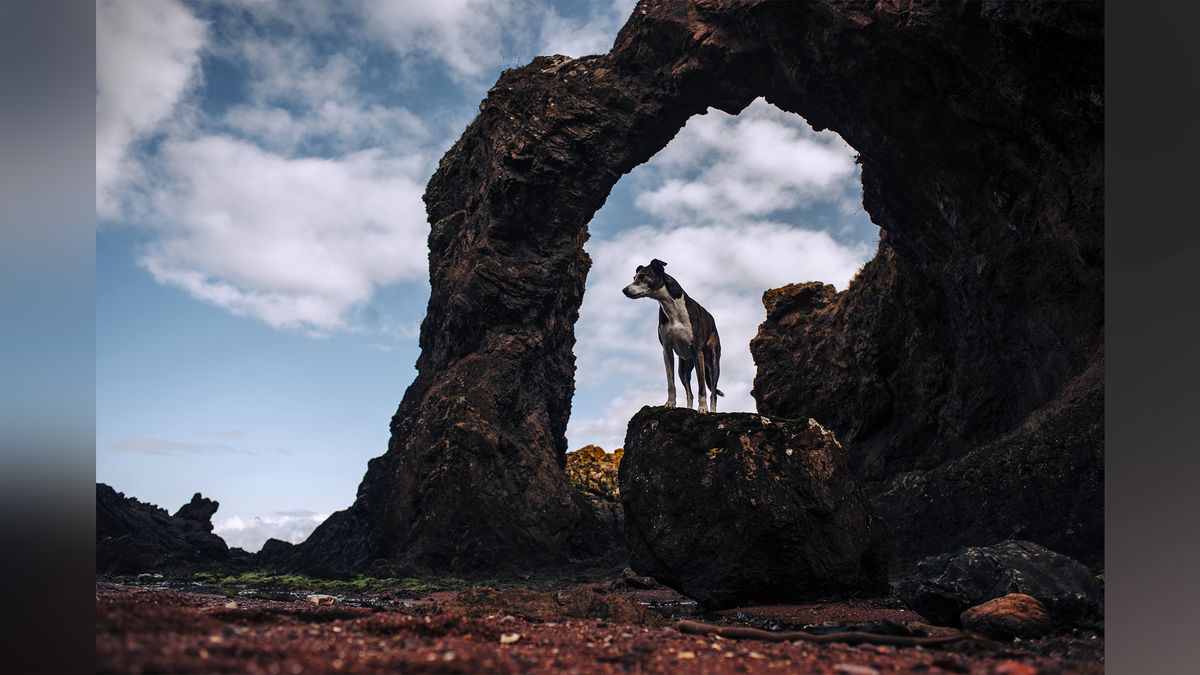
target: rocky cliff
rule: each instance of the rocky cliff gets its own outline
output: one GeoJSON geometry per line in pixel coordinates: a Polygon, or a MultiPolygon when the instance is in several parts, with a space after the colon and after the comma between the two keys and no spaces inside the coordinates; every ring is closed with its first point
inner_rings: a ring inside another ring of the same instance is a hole
{"type": "Polygon", "coordinates": [[[824,311],[796,313],[766,353],[796,375],[763,376],[755,390],[763,411],[784,417],[817,417],[843,436],[862,475],[881,479],[899,471],[937,466],[1012,428],[1085,368],[1100,344],[1102,251],[1102,8],[1090,3],[976,3],[804,2],[643,0],[605,55],[581,58],[544,57],[502,74],[464,134],[443,158],[425,193],[429,222],[431,297],[421,332],[418,372],[392,421],[388,452],[370,462],[353,507],[332,517],[295,551],[298,566],[395,573],[534,567],[604,552],[611,546],[562,472],[574,376],[573,331],[590,262],[582,249],[589,221],[620,177],[664,147],[690,117],[713,107],[736,114],[757,96],[805,117],[816,129],[834,129],[861,153],[866,210],[885,231],[878,254],[851,291],[827,300],[824,311]]]}

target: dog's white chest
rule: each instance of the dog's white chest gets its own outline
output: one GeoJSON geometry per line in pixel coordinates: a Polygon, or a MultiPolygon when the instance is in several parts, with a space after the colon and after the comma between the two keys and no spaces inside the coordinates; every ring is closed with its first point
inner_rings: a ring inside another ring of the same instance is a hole
{"type": "Polygon", "coordinates": [[[663,311],[666,316],[666,322],[660,324],[659,331],[660,342],[665,346],[669,346],[677,355],[686,359],[692,358],[693,346],[693,333],[690,319],[683,297],[666,302],[661,303],[663,311]]]}

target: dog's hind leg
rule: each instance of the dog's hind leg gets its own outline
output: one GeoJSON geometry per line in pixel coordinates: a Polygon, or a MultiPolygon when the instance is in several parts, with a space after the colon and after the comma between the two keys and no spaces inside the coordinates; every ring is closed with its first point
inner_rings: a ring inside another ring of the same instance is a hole
{"type": "Polygon", "coordinates": [[[705,413],[709,412],[706,388],[707,371],[706,366],[707,352],[703,350],[697,350],[695,361],[697,376],[698,402],[698,412],[705,413]]]}
{"type": "Polygon", "coordinates": [[[714,354],[710,350],[707,362],[706,373],[708,377],[708,383],[710,391],[710,404],[712,412],[716,412],[718,395],[721,394],[717,387],[720,372],[719,359],[719,354],[714,354]]]}
{"type": "Polygon", "coordinates": [[[694,399],[691,384],[691,376],[694,365],[694,361],[681,358],[679,360],[679,379],[683,386],[687,400],[687,408],[691,409],[693,405],[694,399]]]}
{"type": "MultiPolygon", "coordinates": [[[[674,380],[674,352],[669,346],[665,346],[663,353],[664,363],[666,372],[667,386],[667,400],[664,406],[671,408],[676,407],[676,386],[674,380]]],[[[690,391],[688,393],[690,407],[691,396],[690,391]]]]}

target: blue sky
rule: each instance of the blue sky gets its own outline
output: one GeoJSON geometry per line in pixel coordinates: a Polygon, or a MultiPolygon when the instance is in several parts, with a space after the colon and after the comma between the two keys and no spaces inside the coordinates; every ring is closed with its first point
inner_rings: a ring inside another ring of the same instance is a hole
{"type": "MultiPolygon", "coordinates": [[[[100,1],[97,24],[97,480],[174,511],[197,490],[221,502],[216,530],[231,543],[255,551],[269,535],[298,542],[327,514],[350,504],[369,459],[385,451],[390,418],[415,373],[417,333],[428,295],[423,190],[439,159],[463,131],[502,69],[526,64],[534,55],[560,53],[575,57],[606,51],[634,4],[628,0],[531,3],[501,0],[313,2],[251,1],[100,1]]],[[[841,287],[874,251],[879,234],[861,208],[861,185],[852,149],[830,132],[815,134],[804,121],[758,100],[738,117],[715,111],[693,118],[667,148],[620,181],[590,226],[593,264],[577,330],[577,390],[568,436],[571,447],[592,443],[615,449],[631,414],[644,404],[661,404],[666,394],[653,304],[620,296],[636,265],[658,256],[689,293],[714,313],[723,341],[722,410],[753,410],[750,340],[763,316],[761,292],[786,283],[818,279],[841,287]]]]}

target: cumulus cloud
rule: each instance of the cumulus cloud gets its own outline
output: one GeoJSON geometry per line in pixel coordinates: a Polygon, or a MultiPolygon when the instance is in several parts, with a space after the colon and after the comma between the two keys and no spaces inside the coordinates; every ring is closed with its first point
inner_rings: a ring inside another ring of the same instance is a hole
{"type": "Polygon", "coordinates": [[[363,7],[366,17],[366,27],[376,38],[385,40],[396,53],[431,59],[442,64],[450,75],[459,81],[476,81],[509,59],[507,53],[515,54],[516,49],[506,43],[505,38],[521,34],[521,13],[515,0],[440,0],[433,2],[426,0],[366,0],[363,7]]]}
{"type": "MultiPolygon", "coordinates": [[[[611,239],[594,241],[588,248],[593,262],[576,330],[577,384],[582,391],[621,391],[599,417],[572,417],[567,431],[571,447],[593,442],[609,449],[622,445],[627,421],[642,405],[661,405],[666,399],[665,371],[657,335],[657,303],[650,300],[629,300],[620,291],[631,282],[636,266],[656,257],[667,261],[667,272],[676,278],[685,290],[714,315],[723,346],[719,387],[727,396],[719,400],[719,411],[755,411],[755,404],[750,394],[755,370],[748,346],[764,316],[760,295],[768,289],[799,281],[822,281],[843,288],[874,251],[869,243],[841,244],[827,232],[810,230],[774,222],[749,222],[732,225],[698,225],[666,229],[645,226],[623,231],[611,239]]],[[[679,387],[677,404],[685,404],[683,389],[679,387]]]]}
{"type": "Polygon", "coordinates": [[[148,437],[132,437],[117,441],[109,446],[109,451],[114,453],[127,454],[167,456],[176,456],[221,453],[244,454],[256,454],[251,451],[220,444],[202,444],[174,441],[167,439],[148,437]]]}
{"type": "Polygon", "coordinates": [[[206,41],[206,26],[181,3],[174,0],[140,3],[103,0],[97,4],[96,23],[97,70],[96,75],[97,126],[96,131],[96,209],[101,217],[114,218],[121,214],[123,191],[142,176],[140,164],[131,159],[131,145],[155,131],[172,112],[189,86],[200,79],[200,52],[206,41]]]}
{"type": "Polygon", "coordinates": [[[214,525],[213,532],[224,539],[229,546],[238,547],[251,552],[257,552],[267,540],[273,538],[294,543],[299,543],[305,540],[319,524],[325,520],[329,514],[303,510],[278,511],[271,515],[246,518],[237,515],[217,521],[214,525]]]}
{"type": "Polygon", "coordinates": [[[162,170],[167,179],[155,198],[157,238],[144,249],[138,262],[160,282],[180,287],[193,296],[239,315],[253,316],[273,326],[300,328],[318,332],[347,328],[346,313],[368,300],[376,286],[426,277],[426,218],[420,196],[423,190],[423,163],[419,157],[391,158],[374,149],[332,159],[283,157],[241,140],[225,137],[205,137],[190,141],[167,141],[162,150],[162,170]]]}
{"type": "Polygon", "coordinates": [[[548,7],[540,23],[538,49],[538,54],[560,54],[576,58],[587,55],[608,53],[617,33],[632,12],[637,0],[615,0],[608,4],[589,4],[587,17],[571,17],[562,15],[554,7],[548,7]]]}
{"type": "Polygon", "coordinates": [[[837,134],[814,132],[799,116],[779,110],[759,98],[736,117],[712,109],[706,115],[693,117],[679,134],[649,165],[650,187],[637,197],[636,206],[668,223],[737,220],[789,209],[803,208],[822,201],[834,202],[845,212],[854,211],[860,202],[861,186],[852,150],[837,134]]]}

